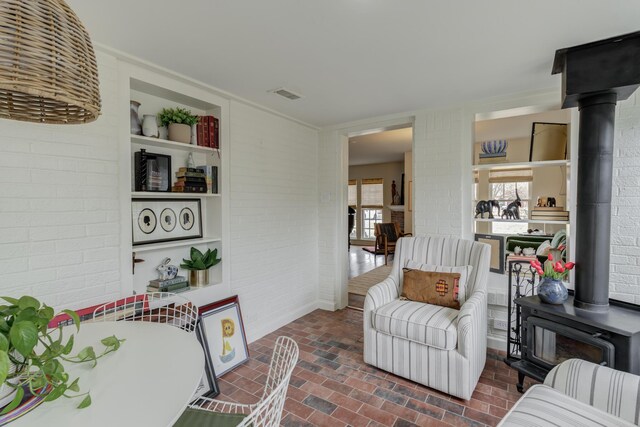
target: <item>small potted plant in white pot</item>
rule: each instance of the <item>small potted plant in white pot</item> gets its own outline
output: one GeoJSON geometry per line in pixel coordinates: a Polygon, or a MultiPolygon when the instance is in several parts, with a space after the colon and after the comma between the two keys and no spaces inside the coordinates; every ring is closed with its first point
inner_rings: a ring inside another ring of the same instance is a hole
{"type": "MultiPolygon", "coordinates": [[[[49,324],[55,315],[54,309],[29,296],[23,296],[18,299],[7,297],[1,297],[6,303],[0,305],[0,408],[4,407],[0,413],[4,414],[16,408],[22,401],[27,387],[33,395],[46,395],[45,402],[57,399],[62,396],[82,398],[78,407],[83,408],[92,404],[89,393],[80,393],[77,377],[72,381],[61,362],[70,363],[92,362],[95,366],[97,359],[118,349],[123,341],[113,336],[100,340],[105,347],[99,355],[92,347],[85,347],[76,356],[71,355],[74,343],[74,334],[65,339],[63,335],[66,330],[61,327],[50,329],[49,324]]],[[[79,331],[80,320],[76,312],[69,310],[63,310],[73,321],[79,331]]]]}
{"type": "Polygon", "coordinates": [[[191,140],[191,127],[198,123],[198,116],[193,114],[189,110],[179,107],[174,108],[165,108],[159,113],[158,118],[162,126],[166,126],[168,129],[168,140],[190,144],[191,140]]]}
{"type": "Polygon", "coordinates": [[[217,248],[212,250],[208,249],[204,254],[193,246],[190,251],[190,260],[184,259],[180,267],[189,271],[189,284],[192,286],[204,286],[209,284],[209,269],[221,262],[221,258],[217,258],[217,248]]]}

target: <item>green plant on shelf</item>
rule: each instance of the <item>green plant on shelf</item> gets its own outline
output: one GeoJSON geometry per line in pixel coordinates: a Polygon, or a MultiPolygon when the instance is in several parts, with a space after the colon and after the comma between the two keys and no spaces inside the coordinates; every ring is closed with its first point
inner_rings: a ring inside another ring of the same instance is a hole
{"type": "MultiPolygon", "coordinates": [[[[24,390],[27,386],[31,394],[37,395],[45,390],[49,390],[44,400],[51,401],[63,396],[70,398],[83,398],[77,408],[84,408],[91,404],[90,393],[80,393],[79,378],[71,380],[62,363],[81,363],[90,362],[95,366],[100,358],[119,349],[124,340],[118,339],[115,335],[100,340],[104,347],[99,354],[92,346],[84,347],[75,356],[71,355],[75,343],[73,333],[65,341],[63,326],[49,329],[49,324],[55,316],[54,309],[30,296],[23,296],[20,298],[2,297],[8,304],[0,305],[0,384],[7,394],[15,393],[15,397],[0,413],[4,414],[16,408],[21,402],[24,396],[24,390]]],[[[73,321],[78,331],[80,330],[80,320],[78,314],[71,310],[63,310],[73,321]]]]}
{"type": "Polygon", "coordinates": [[[207,270],[221,262],[221,258],[217,258],[217,248],[212,250],[208,248],[204,254],[201,251],[194,247],[191,247],[190,254],[190,259],[183,259],[183,263],[179,266],[184,269],[193,271],[200,270],[207,270]]]}
{"type": "Polygon", "coordinates": [[[163,108],[159,114],[158,113],[158,118],[162,126],[167,126],[172,123],[185,124],[191,126],[198,123],[199,119],[197,115],[192,114],[189,110],[179,107],[174,108],[163,108]]]}

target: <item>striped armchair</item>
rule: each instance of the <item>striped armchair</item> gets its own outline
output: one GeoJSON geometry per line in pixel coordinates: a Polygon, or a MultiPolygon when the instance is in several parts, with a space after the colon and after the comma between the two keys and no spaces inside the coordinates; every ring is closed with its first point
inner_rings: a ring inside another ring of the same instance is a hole
{"type": "Polygon", "coordinates": [[[364,361],[376,367],[451,395],[468,400],[476,386],[486,361],[487,319],[487,284],[490,262],[490,247],[486,244],[454,238],[420,237],[405,237],[398,240],[392,270],[388,278],[369,289],[364,306],[364,361]],[[408,261],[444,266],[473,266],[465,288],[466,301],[459,310],[399,299],[402,287],[402,270],[408,261]]]}
{"type": "Polygon", "coordinates": [[[551,427],[560,425],[592,427],[601,426],[632,426],[640,424],[640,377],[629,373],[619,371],[578,359],[570,359],[556,366],[546,377],[543,385],[534,385],[521,397],[499,425],[503,427],[551,427]]]}

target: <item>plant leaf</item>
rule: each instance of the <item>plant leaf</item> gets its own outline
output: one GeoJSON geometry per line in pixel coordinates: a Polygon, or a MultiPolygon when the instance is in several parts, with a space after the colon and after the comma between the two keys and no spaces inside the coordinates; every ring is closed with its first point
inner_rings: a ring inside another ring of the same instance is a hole
{"type": "Polygon", "coordinates": [[[6,350],[1,350],[0,353],[0,384],[3,384],[7,377],[9,371],[10,365],[10,361],[7,353],[6,350]]]}
{"type": "Polygon", "coordinates": [[[78,407],[76,408],[81,409],[85,408],[91,405],[91,398],[89,394],[86,395],[86,396],[78,406],[78,407]]]}
{"type": "Polygon", "coordinates": [[[26,296],[22,296],[18,301],[18,304],[19,308],[23,310],[30,307],[34,309],[34,310],[38,310],[40,307],[40,302],[36,299],[30,296],[24,295],[26,296]]]}
{"type": "Polygon", "coordinates": [[[66,355],[70,354],[74,344],[74,335],[70,335],[69,339],[66,344],[61,351],[62,354],[66,355]]]}
{"type": "Polygon", "coordinates": [[[118,339],[114,334],[113,336],[102,339],[101,342],[104,346],[111,347],[115,350],[119,349],[122,341],[118,339]]]}
{"type": "Polygon", "coordinates": [[[198,270],[205,270],[207,269],[205,264],[202,259],[197,259],[197,260],[193,262],[193,269],[198,270]]]}
{"type": "Polygon", "coordinates": [[[14,398],[10,404],[4,407],[4,408],[0,413],[0,415],[3,415],[11,411],[17,407],[21,403],[24,396],[24,391],[23,387],[19,386],[17,388],[17,392],[14,398]]]}
{"type": "Polygon", "coordinates": [[[18,306],[19,304],[19,300],[11,297],[6,296],[1,298],[13,305],[18,306]]]}
{"type": "Polygon", "coordinates": [[[9,336],[14,347],[25,357],[30,355],[38,341],[38,331],[36,326],[32,323],[28,321],[18,321],[13,324],[9,333],[9,336]]]}
{"type": "Polygon", "coordinates": [[[194,247],[191,247],[190,254],[191,259],[194,263],[197,260],[202,260],[204,255],[203,255],[201,251],[194,247]]]}
{"type": "Polygon", "coordinates": [[[62,396],[66,391],[68,387],[64,384],[60,384],[60,385],[54,388],[49,393],[45,398],[44,401],[47,402],[55,400],[62,396]]]}
{"type": "Polygon", "coordinates": [[[63,310],[63,312],[71,317],[73,321],[76,326],[78,331],[80,330],[80,320],[79,316],[75,311],[71,310],[63,310]]]}
{"type": "MultiPolygon", "coordinates": [[[[0,333],[0,351],[8,352],[9,348],[9,341],[5,335],[3,334],[5,333],[0,333]]],[[[3,382],[1,381],[0,381],[1,384],[3,382]]]]}

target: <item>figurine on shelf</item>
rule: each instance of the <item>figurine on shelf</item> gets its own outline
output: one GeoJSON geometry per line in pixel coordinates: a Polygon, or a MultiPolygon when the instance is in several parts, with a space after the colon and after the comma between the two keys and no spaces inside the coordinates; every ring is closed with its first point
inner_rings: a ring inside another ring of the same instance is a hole
{"type": "Polygon", "coordinates": [[[477,203],[475,213],[475,219],[479,214],[484,220],[484,214],[487,213],[489,214],[488,219],[494,219],[493,212],[493,208],[497,208],[499,214],[500,210],[499,203],[495,200],[490,200],[486,201],[482,200],[477,203]]]}
{"type": "Polygon", "coordinates": [[[395,180],[394,181],[393,179],[391,188],[392,198],[392,204],[395,205],[399,205],[400,203],[400,196],[398,192],[397,192],[395,180]]]}
{"type": "Polygon", "coordinates": [[[516,200],[508,204],[504,211],[503,209],[502,218],[511,219],[515,219],[519,220],[520,218],[519,208],[522,207],[522,203],[516,188],[516,200]]]}
{"type": "Polygon", "coordinates": [[[176,277],[178,273],[178,267],[174,265],[170,265],[171,259],[167,257],[162,260],[160,264],[156,269],[159,275],[158,280],[168,280],[172,279],[176,277]]]}

